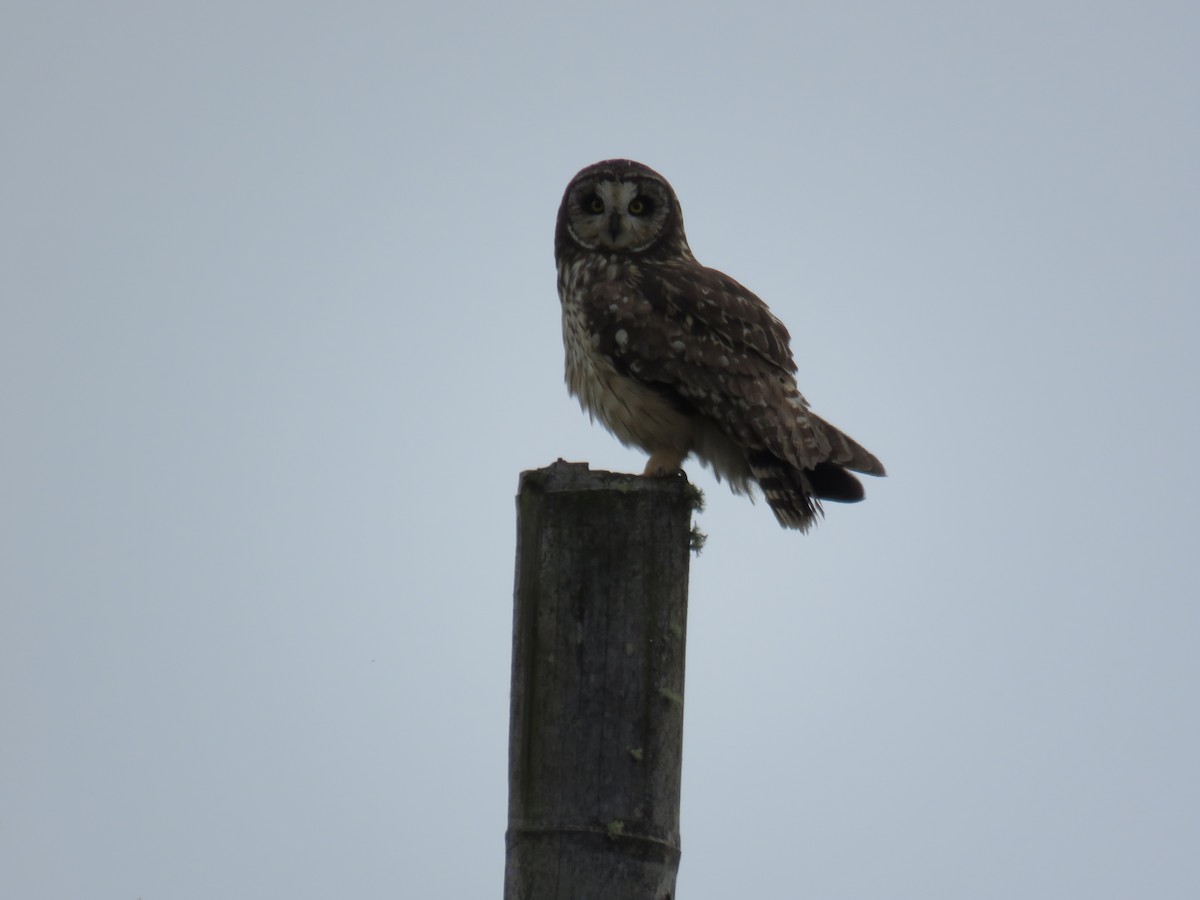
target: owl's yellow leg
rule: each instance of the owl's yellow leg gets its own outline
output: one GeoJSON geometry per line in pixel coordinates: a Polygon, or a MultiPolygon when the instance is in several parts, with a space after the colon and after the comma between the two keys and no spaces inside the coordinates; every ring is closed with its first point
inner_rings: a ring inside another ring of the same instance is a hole
{"type": "Polygon", "coordinates": [[[654,451],[647,463],[643,474],[647,476],[662,476],[673,475],[679,471],[682,463],[688,453],[672,449],[654,451]]]}

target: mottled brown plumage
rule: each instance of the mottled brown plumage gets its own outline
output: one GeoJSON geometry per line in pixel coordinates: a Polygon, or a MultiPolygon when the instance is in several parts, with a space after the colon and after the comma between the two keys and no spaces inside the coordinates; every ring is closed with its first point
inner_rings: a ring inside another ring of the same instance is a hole
{"type": "Polygon", "coordinates": [[[667,181],[644,165],[627,160],[609,160],[585,168],[568,184],[558,216],[555,244],[569,392],[625,444],[640,447],[651,455],[645,474],[673,473],[691,453],[742,494],[757,482],[782,526],[807,530],[822,511],[820,500],[851,502],[863,499],[862,485],[849,471],[884,476],[883,464],[860,445],[810,411],[796,384],[789,332],[761,300],[734,279],[697,263],[687,244],[678,200],[667,181]]]}

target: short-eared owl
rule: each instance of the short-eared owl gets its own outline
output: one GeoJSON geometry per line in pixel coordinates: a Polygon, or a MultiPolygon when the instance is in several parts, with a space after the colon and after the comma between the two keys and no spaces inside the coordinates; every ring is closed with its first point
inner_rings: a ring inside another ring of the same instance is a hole
{"type": "Polygon", "coordinates": [[[635,445],[650,454],[646,475],[674,474],[690,453],[706,464],[737,493],[747,493],[757,481],[781,526],[807,530],[822,511],[820,500],[851,502],[863,499],[863,486],[848,470],[882,477],[885,468],[869,451],[812,412],[797,387],[789,333],[761,299],[733,279],[696,261],[688,247],[678,198],[666,180],[648,167],[630,160],[608,160],[585,168],[570,181],[558,212],[555,251],[563,319],[567,386],[583,407],[626,445],[635,445]]]}

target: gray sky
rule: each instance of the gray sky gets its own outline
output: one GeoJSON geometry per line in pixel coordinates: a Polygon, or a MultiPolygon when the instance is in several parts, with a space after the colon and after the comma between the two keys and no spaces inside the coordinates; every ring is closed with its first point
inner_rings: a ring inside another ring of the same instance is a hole
{"type": "Polygon", "coordinates": [[[621,154],[655,166],[679,191],[694,252],[760,294],[792,330],[803,389],[817,410],[877,452],[890,469],[861,506],[834,508],[811,536],[780,531],[766,505],[734,497],[693,464],[688,473],[707,493],[707,549],[692,565],[680,898],[1193,898],[1200,895],[1196,412],[1200,207],[1200,13],[1194,3],[480,4],[251,3],[8,3],[0,29],[0,601],[0,894],[24,900],[499,896],[502,884],[515,493],[519,472],[561,458],[638,471],[644,460],[588,421],[566,395],[552,254],[553,219],[564,185],[582,165],[621,154]]]}

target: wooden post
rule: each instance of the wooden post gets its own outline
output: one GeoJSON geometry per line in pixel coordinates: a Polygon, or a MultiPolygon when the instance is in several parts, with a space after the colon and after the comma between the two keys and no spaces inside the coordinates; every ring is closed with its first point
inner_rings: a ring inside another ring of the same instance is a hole
{"type": "Polygon", "coordinates": [[[673,900],[680,854],[679,820],[687,596],[691,519],[699,495],[684,478],[652,478],[593,471],[561,460],[547,468],[522,473],[518,498],[518,529],[511,693],[509,792],[505,900],[673,900]]]}

